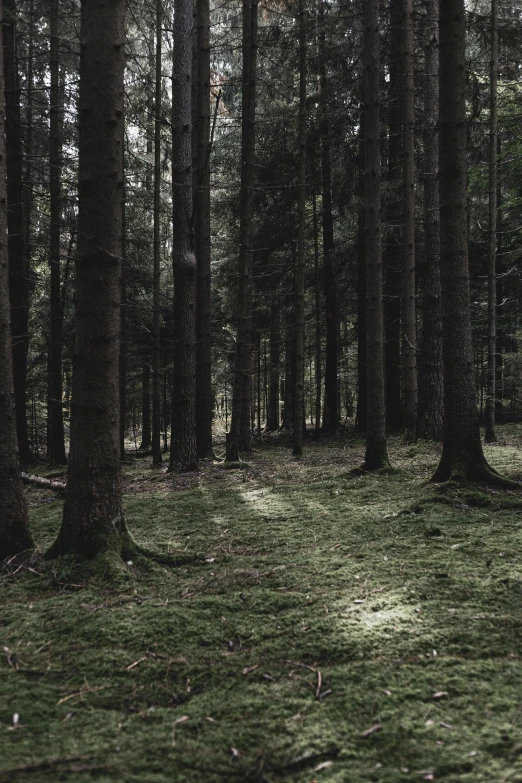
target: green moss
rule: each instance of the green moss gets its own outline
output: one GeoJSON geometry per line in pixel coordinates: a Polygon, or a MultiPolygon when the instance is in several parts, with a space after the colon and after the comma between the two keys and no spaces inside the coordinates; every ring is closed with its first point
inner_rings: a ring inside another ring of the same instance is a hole
{"type": "MultiPolygon", "coordinates": [[[[390,461],[402,471],[348,477],[349,467],[362,461],[362,444],[337,440],[307,446],[303,460],[294,461],[283,443],[260,449],[242,475],[210,465],[195,488],[174,490],[157,481],[148,492],[125,497],[125,519],[142,553],[127,563],[97,560],[83,565],[68,557],[51,563],[35,557],[12,561],[1,575],[3,656],[0,662],[0,781],[154,783],[238,780],[357,783],[420,780],[431,771],[435,780],[481,783],[522,781],[522,666],[520,658],[522,635],[522,530],[518,520],[519,496],[515,493],[488,492],[457,486],[442,489],[426,483],[438,458],[429,446],[404,446],[398,438],[391,441],[390,461]],[[379,723],[383,728],[364,738],[363,732],[379,723]]],[[[32,530],[41,552],[50,545],[60,525],[61,503],[54,502],[31,509],[32,530]]],[[[133,480],[146,482],[147,461],[134,460],[128,469],[133,480]]],[[[497,468],[510,444],[511,432],[506,446],[496,446],[490,459],[497,468]]]]}

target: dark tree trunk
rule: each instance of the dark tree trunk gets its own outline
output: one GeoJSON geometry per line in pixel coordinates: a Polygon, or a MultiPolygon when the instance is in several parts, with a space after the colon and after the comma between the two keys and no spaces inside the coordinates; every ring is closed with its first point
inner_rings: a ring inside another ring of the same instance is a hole
{"type": "Polygon", "coordinates": [[[50,461],[57,464],[66,464],[63,417],[62,372],[62,334],[60,264],[61,226],[61,176],[62,158],[61,129],[62,93],[60,85],[59,61],[59,0],[52,0],[50,8],[50,132],[49,163],[50,187],[50,316],[51,324],[50,333],[48,431],[48,456],[50,461]]]}
{"type": "Polygon", "coordinates": [[[402,212],[400,186],[402,126],[401,111],[402,92],[401,67],[402,41],[402,27],[401,0],[391,0],[390,17],[391,26],[390,33],[389,64],[390,78],[389,82],[387,115],[388,131],[388,159],[387,166],[388,202],[386,218],[388,225],[384,261],[384,310],[386,345],[385,353],[386,409],[387,426],[391,430],[399,430],[402,426],[401,381],[401,267],[402,239],[401,216],[402,212]]]}
{"type": "Polygon", "coordinates": [[[306,53],[306,33],[305,0],[299,0],[298,10],[299,44],[299,88],[298,149],[298,247],[295,272],[295,308],[294,315],[296,334],[296,356],[294,421],[293,426],[293,456],[300,458],[303,452],[303,421],[305,417],[304,386],[305,318],[305,258],[306,204],[306,73],[307,66],[306,53]]]}
{"type": "Polygon", "coordinates": [[[496,382],[497,348],[497,280],[496,276],[497,238],[497,214],[498,206],[497,201],[498,167],[497,161],[498,127],[497,89],[498,73],[498,0],[491,0],[491,20],[490,24],[491,40],[490,67],[490,150],[489,173],[489,214],[488,281],[488,356],[486,402],[486,417],[485,438],[486,442],[495,442],[496,382]]]}
{"type": "Polygon", "coordinates": [[[123,174],[120,205],[121,215],[121,264],[120,287],[120,338],[119,361],[119,398],[120,420],[119,432],[121,460],[125,461],[125,441],[127,418],[127,239],[126,214],[125,150],[124,122],[122,122],[122,138],[121,142],[122,158],[122,170],[123,174]]]}
{"type": "Polygon", "coordinates": [[[439,92],[439,27],[438,22],[439,0],[428,0],[426,11],[426,22],[424,72],[424,122],[423,135],[424,157],[424,225],[425,257],[424,304],[419,382],[419,402],[417,432],[419,438],[442,440],[443,434],[443,367],[442,344],[442,311],[440,269],[440,231],[438,174],[439,164],[438,122],[439,92]]]}
{"type": "Polygon", "coordinates": [[[321,96],[320,113],[321,161],[323,248],[324,261],[323,265],[326,327],[326,345],[324,379],[324,405],[322,431],[328,434],[334,433],[338,428],[339,420],[338,362],[339,356],[339,317],[336,287],[336,273],[333,218],[332,209],[330,145],[328,107],[328,84],[326,66],[326,53],[324,0],[319,0],[319,11],[318,53],[319,57],[319,88],[321,96]]]}
{"type": "Polygon", "coordinates": [[[365,124],[365,197],[366,219],[367,353],[367,418],[365,470],[384,469],[388,464],[386,433],[384,366],[381,231],[381,162],[380,139],[380,63],[379,40],[379,0],[364,0],[364,42],[363,47],[365,124]]]}
{"type": "Polygon", "coordinates": [[[413,19],[413,0],[402,0],[402,35],[403,43],[402,66],[403,77],[402,92],[402,119],[403,131],[402,135],[403,161],[402,169],[403,217],[402,258],[402,356],[403,424],[405,441],[411,442],[415,439],[418,397],[417,386],[416,294],[415,245],[415,124],[414,101],[414,42],[413,19]]]}
{"type": "Polygon", "coordinates": [[[237,310],[237,332],[231,422],[230,430],[227,436],[227,461],[238,461],[240,449],[248,454],[250,450],[251,355],[252,331],[252,202],[254,175],[253,168],[255,149],[256,72],[257,58],[257,20],[258,4],[257,0],[243,0],[243,65],[242,88],[242,120],[240,218],[239,283],[239,292],[237,310]]]}
{"type": "Polygon", "coordinates": [[[209,0],[196,0],[196,78],[194,107],[195,165],[195,188],[194,199],[195,231],[195,251],[197,263],[196,353],[196,433],[198,457],[208,459],[213,458],[212,438],[213,401],[211,351],[211,241],[210,218],[210,19],[209,0]]]}
{"type": "Polygon", "coordinates": [[[18,447],[21,463],[26,464],[31,461],[28,434],[26,403],[27,381],[27,356],[29,340],[28,327],[28,268],[24,244],[23,183],[21,119],[21,94],[19,82],[16,31],[17,8],[15,0],[4,0],[3,18],[5,107],[6,121],[5,125],[6,143],[9,279],[11,313],[11,328],[13,351],[13,378],[15,394],[18,447]]]}
{"type": "MultiPolygon", "coordinates": [[[[9,278],[8,251],[6,242],[7,228],[6,193],[6,175],[4,103],[3,52],[0,51],[0,368],[0,420],[2,424],[0,428],[0,560],[34,547],[29,530],[27,511],[21,480],[17,442],[15,405],[12,370],[12,351],[10,329],[9,278]]],[[[0,0],[0,17],[2,10],[2,4],[0,0]]]]}
{"type": "Polygon", "coordinates": [[[152,448],[153,466],[157,467],[162,464],[161,445],[161,315],[160,309],[161,283],[161,110],[162,98],[161,94],[162,76],[162,0],[157,0],[156,11],[156,42],[154,122],[154,193],[153,216],[154,247],[153,254],[153,312],[152,335],[152,448]]]}
{"type": "Polygon", "coordinates": [[[193,250],[192,217],[192,143],[191,126],[192,45],[191,34],[193,18],[192,3],[188,0],[175,0],[173,42],[174,50],[173,71],[172,118],[173,148],[172,153],[173,207],[173,232],[175,239],[173,248],[174,296],[174,335],[172,419],[172,431],[169,470],[177,472],[197,470],[196,421],[195,399],[196,383],[196,262],[193,250]]]}
{"type": "Polygon", "coordinates": [[[437,481],[445,481],[451,478],[463,480],[483,480],[498,484],[514,484],[493,471],[487,463],[482,450],[475,390],[472,341],[467,230],[466,88],[465,31],[466,27],[464,0],[441,0],[440,9],[440,179],[441,267],[443,305],[444,391],[444,436],[441,460],[433,478],[437,481]]]}
{"type": "Polygon", "coordinates": [[[141,450],[148,450],[151,446],[151,398],[150,391],[151,369],[150,362],[146,358],[142,365],[142,435],[140,447],[141,450]]]}
{"type": "Polygon", "coordinates": [[[366,255],[365,232],[365,143],[364,118],[364,109],[361,105],[361,123],[359,143],[358,165],[359,169],[358,176],[358,188],[359,204],[357,220],[357,335],[358,339],[357,348],[357,394],[356,431],[365,432],[367,424],[367,402],[366,335],[366,255]]]}
{"type": "Polygon", "coordinates": [[[67,480],[67,491],[61,531],[48,556],[70,553],[86,559],[109,551],[127,557],[134,547],[125,525],[121,504],[121,468],[119,434],[119,385],[120,299],[123,167],[123,79],[125,60],[125,0],[114,0],[109,4],[83,0],[81,8],[81,47],[79,113],[79,190],[78,245],[75,282],[76,336],[71,405],[71,439],[67,480]]]}
{"type": "Polygon", "coordinates": [[[313,226],[314,248],[314,286],[315,308],[315,433],[316,437],[319,435],[321,427],[322,374],[322,339],[321,318],[322,314],[321,309],[321,279],[319,263],[319,243],[318,224],[315,183],[315,166],[312,171],[312,178],[314,182],[312,194],[313,202],[313,226]]]}
{"type": "Polygon", "coordinates": [[[267,430],[270,432],[276,431],[279,427],[279,396],[280,374],[280,342],[281,338],[280,329],[280,316],[278,303],[273,300],[273,304],[271,308],[270,323],[269,348],[269,362],[270,370],[267,420],[267,430]]]}

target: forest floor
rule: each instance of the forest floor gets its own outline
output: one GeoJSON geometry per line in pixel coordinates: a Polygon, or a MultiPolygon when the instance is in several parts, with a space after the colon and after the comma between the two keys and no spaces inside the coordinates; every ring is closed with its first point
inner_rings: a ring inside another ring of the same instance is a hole
{"type": "MultiPolygon", "coordinates": [[[[87,567],[67,561],[45,562],[41,554],[54,538],[60,523],[61,504],[51,492],[30,487],[31,525],[40,555],[10,561],[0,575],[0,783],[73,781],[77,783],[202,783],[220,781],[395,783],[422,780],[479,783],[522,783],[522,493],[426,483],[438,459],[433,444],[405,445],[393,438],[389,449],[396,472],[355,477],[349,471],[362,463],[363,443],[348,433],[343,439],[307,444],[304,459],[295,461],[283,441],[257,446],[248,466],[234,471],[206,464],[198,475],[175,478],[150,470],[148,458],[134,458],[125,468],[125,515],[136,541],[178,560],[176,568],[150,560],[127,564],[119,582],[94,578],[87,567]]],[[[522,478],[522,426],[500,427],[500,442],[485,449],[493,466],[513,477],[522,478]]]]}

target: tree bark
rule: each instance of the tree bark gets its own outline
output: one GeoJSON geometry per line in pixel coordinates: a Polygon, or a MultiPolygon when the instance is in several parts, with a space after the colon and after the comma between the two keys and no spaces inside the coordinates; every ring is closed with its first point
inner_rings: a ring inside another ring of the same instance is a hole
{"type": "Polygon", "coordinates": [[[252,200],[254,177],[256,86],[257,46],[257,20],[258,4],[257,0],[243,0],[243,38],[242,117],[241,168],[240,204],[239,292],[237,310],[237,329],[232,408],[230,431],[227,436],[227,460],[235,462],[239,460],[239,450],[249,453],[250,445],[251,355],[252,342],[252,200]]]}
{"type": "Polygon", "coordinates": [[[197,470],[196,420],[195,399],[196,387],[196,260],[193,249],[192,212],[192,116],[191,112],[192,58],[192,43],[191,34],[193,19],[192,3],[188,0],[175,0],[173,40],[174,53],[173,66],[172,123],[173,234],[175,238],[173,250],[174,296],[174,364],[172,410],[172,432],[169,471],[180,472],[197,470]]]}
{"type": "Polygon", "coordinates": [[[140,450],[148,450],[151,446],[151,398],[150,391],[151,369],[149,361],[145,359],[142,364],[142,435],[141,439],[140,450]]]}
{"type": "Polygon", "coordinates": [[[423,135],[424,157],[424,234],[425,252],[424,307],[422,327],[422,347],[420,357],[419,392],[419,402],[417,428],[417,437],[438,440],[443,440],[443,366],[442,343],[442,312],[440,266],[440,231],[438,174],[439,164],[438,120],[439,114],[439,27],[438,23],[439,9],[439,0],[428,0],[426,11],[426,30],[424,48],[424,120],[423,135]]]}
{"type": "Polygon", "coordinates": [[[489,234],[488,255],[488,361],[487,372],[485,441],[489,443],[497,441],[495,433],[496,391],[497,335],[497,290],[496,267],[497,243],[497,213],[498,209],[497,198],[498,172],[497,156],[498,130],[497,86],[498,78],[498,0],[491,0],[491,10],[490,33],[491,37],[490,68],[490,126],[489,135],[490,139],[489,182],[489,223],[488,230],[489,234]]]}
{"type": "Polygon", "coordinates": [[[359,202],[357,220],[357,335],[358,339],[357,348],[357,394],[356,431],[365,432],[367,424],[367,377],[366,356],[367,352],[366,343],[366,255],[365,232],[365,153],[364,108],[361,104],[360,119],[360,127],[358,161],[358,190],[359,202]]]}
{"type": "Polygon", "coordinates": [[[162,0],[157,0],[156,7],[156,42],[154,124],[154,168],[153,239],[153,295],[152,354],[152,447],[153,468],[162,464],[161,445],[161,313],[160,308],[161,298],[161,145],[162,65],[162,0]]]}
{"type": "MultiPolygon", "coordinates": [[[[7,229],[6,188],[6,171],[4,105],[3,51],[0,51],[0,366],[2,370],[0,374],[0,420],[3,424],[0,428],[0,561],[15,554],[34,547],[29,530],[27,510],[22,486],[17,445],[15,402],[12,371],[13,363],[10,326],[9,277],[8,250],[6,242],[7,229]]],[[[3,4],[0,0],[0,18],[3,4]]],[[[2,39],[0,32],[0,47],[2,39]]]]}
{"type": "Polygon", "coordinates": [[[475,392],[470,301],[467,220],[466,87],[465,28],[465,11],[464,0],[440,0],[440,181],[441,257],[441,269],[443,304],[444,391],[444,434],[442,457],[432,480],[481,480],[503,485],[517,485],[498,475],[488,464],[483,454],[475,392]]]}
{"type": "Polygon", "coordinates": [[[299,92],[298,141],[298,246],[295,273],[295,303],[296,355],[295,398],[293,432],[293,456],[300,458],[303,453],[303,421],[305,417],[304,386],[305,317],[304,309],[305,287],[305,242],[306,220],[306,82],[307,77],[305,0],[299,0],[298,8],[299,48],[299,92]]]}
{"type": "Polygon", "coordinates": [[[384,259],[384,310],[386,345],[385,350],[386,415],[388,429],[395,431],[401,429],[403,422],[402,413],[401,388],[401,262],[403,238],[402,227],[401,171],[402,155],[402,8],[402,0],[390,0],[390,41],[388,61],[390,75],[389,80],[387,115],[388,133],[387,186],[389,200],[386,209],[387,230],[384,259]]]}
{"type": "Polygon", "coordinates": [[[102,4],[93,0],[82,0],[79,114],[79,190],[78,245],[75,280],[75,317],[76,337],[72,387],[71,416],[71,438],[67,482],[67,491],[61,531],[47,556],[52,557],[67,553],[90,559],[100,554],[112,552],[127,558],[135,548],[125,525],[121,503],[121,488],[119,371],[122,226],[123,155],[123,82],[125,59],[125,0],[102,4]]]}
{"type": "Polygon", "coordinates": [[[269,364],[270,368],[269,377],[269,389],[267,419],[267,431],[272,432],[276,431],[279,427],[279,397],[280,375],[280,342],[281,338],[280,327],[280,315],[277,301],[272,300],[270,315],[269,356],[269,364]]]}
{"type": "Polygon", "coordinates": [[[418,398],[417,383],[416,295],[415,252],[415,125],[414,98],[414,42],[413,19],[413,0],[402,0],[402,31],[403,43],[402,66],[403,77],[402,90],[402,120],[403,130],[402,134],[403,160],[402,173],[403,211],[402,260],[402,361],[403,419],[404,437],[407,443],[415,440],[418,398]]]}
{"type": "Polygon", "coordinates": [[[376,470],[388,466],[385,405],[382,277],[381,225],[380,83],[379,20],[379,0],[364,0],[364,30],[363,53],[365,117],[365,197],[366,218],[367,354],[367,423],[365,460],[363,466],[365,470],[376,470]]]}
{"type": "Polygon", "coordinates": [[[315,177],[315,167],[314,165],[312,170],[313,188],[312,192],[313,208],[313,226],[314,248],[314,288],[315,310],[315,425],[315,436],[318,437],[321,429],[322,374],[322,340],[321,317],[321,279],[319,263],[319,242],[317,208],[316,198],[315,177]]]}
{"type": "Polygon", "coordinates": [[[16,31],[17,8],[15,0],[4,0],[3,17],[5,108],[6,120],[5,126],[6,142],[8,236],[9,270],[9,284],[11,311],[11,329],[13,352],[13,378],[15,395],[18,448],[21,462],[24,466],[31,461],[28,433],[26,403],[27,379],[27,355],[29,342],[28,325],[28,268],[24,243],[23,182],[21,120],[21,94],[19,82],[16,31]]]}
{"type": "Polygon", "coordinates": [[[61,245],[61,174],[62,164],[61,119],[62,105],[60,79],[59,25],[60,21],[58,0],[51,0],[50,11],[50,132],[49,141],[50,211],[50,316],[51,323],[50,337],[48,421],[48,457],[51,462],[57,464],[66,464],[64,435],[62,379],[62,339],[60,255],[61,245]]]}
{"type": "Polygon", "coordinates": [[[324,405],[322,431],[328,434],[334,433],[338,429],[339,419],[338,365],[339,357],[339,317],[336,287],[336,273],[333,218],[332,209],[330,143],[328,108],[328,83],[326,67],[325,6],[324,0],[319,0],[319,14],[318,51],[320,106],[320,136],[322,195],[323,265],[326,330],[326,344],[324,378],[324,405]]]}
{"type": "Polygon", "coordinates": [[[197,263],[196,351],[196,433],[198,457],[208,459],[213,458],[212,438],[213,403],[211,347],[211,239],[210,214],[210,11],[209,0],[196,0],[196,71],[194,133],[195,139],[195,191],[194,195],[195,235],[195,251],[197,263]]]}

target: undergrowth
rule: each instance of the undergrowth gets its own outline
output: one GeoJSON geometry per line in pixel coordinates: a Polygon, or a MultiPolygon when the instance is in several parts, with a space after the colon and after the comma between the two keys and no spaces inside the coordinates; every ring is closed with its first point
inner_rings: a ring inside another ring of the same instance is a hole
{"type": "MultiPolygon", "coordinates": [[[[357,476],[350,471],[362,461],[363,443],[348,439],[308,445],[303,459],[295,462],[284,445],[260,446],[240,472],[205,463],[200,474],[186,481],[151,471],[146,460],[134,459],[126,469],[125,515],[137,543],[170,557],[126,563],[119,584],[105,585],[103,563],[93,570],[70,559],[47,563],[39,554],[17,558],[6,564],[1,575],[0,781],[158,783],[224,781],[394,783],[419,780],[484,783],[522,783],[522,596],[520,494],[478,487],[438,486],[426,483],[437,461],[434,445],[391,443],[390,453],[396,472],[357,476]]],[[[35,490],[30,523],[41,554],[52,541],[60,524],[61,504],[44,491],[35,490]]],[[[508,430],[504,441],[487,449],[490,462],[505,474],[520,476],[522,457],[516,446],[521,431],[508,430]]]]}

